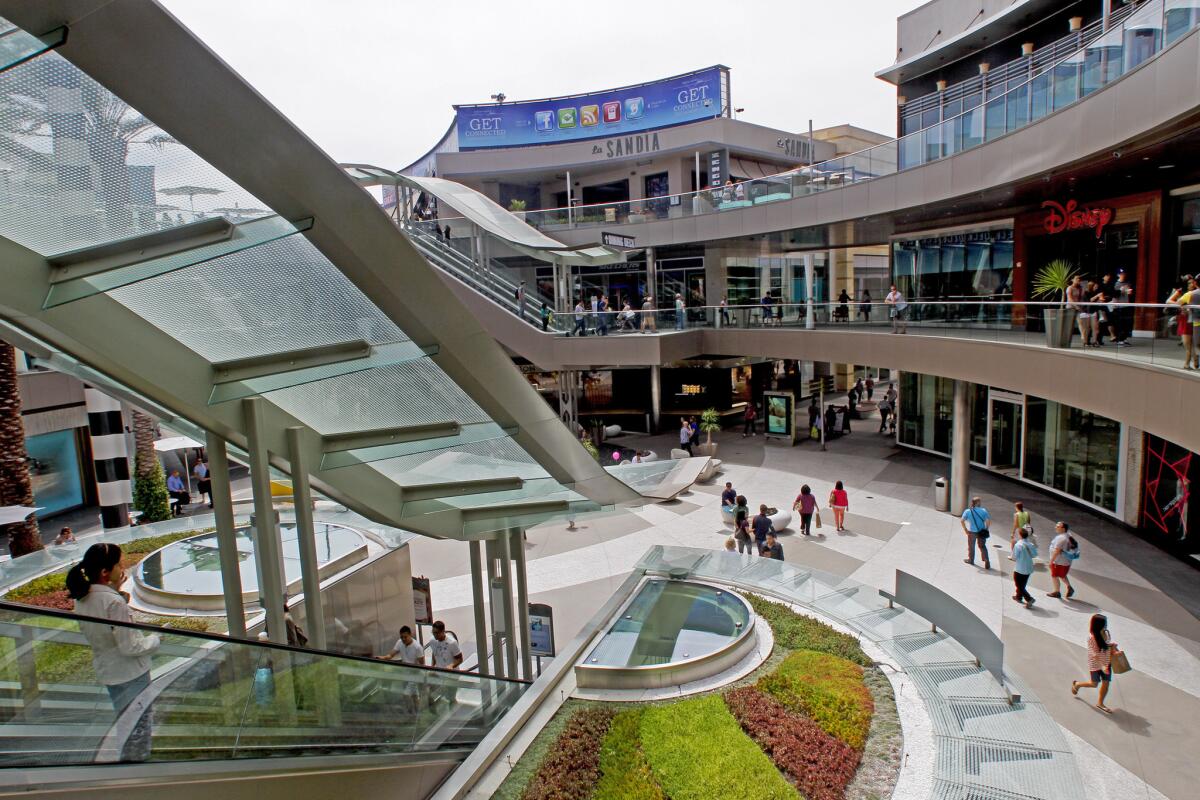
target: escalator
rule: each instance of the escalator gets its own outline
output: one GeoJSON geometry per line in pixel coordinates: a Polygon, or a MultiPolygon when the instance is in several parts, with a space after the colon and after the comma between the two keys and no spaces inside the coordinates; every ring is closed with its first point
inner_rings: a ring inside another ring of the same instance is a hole
{"type": "Polygon", "coordinates": [[[441,764],[443,775],[459,763],[521,696],[528,684],[459,672],[419,667],[166,628],[112,622],[112,626],[160,636],[161,643],[151,656],[149,681],[121,711],[116,711],[108,689],[98,680],[80,616],[0,601],[0,793],[103,782],[107,769],[137,772],[146,779],[183,772],[192,777],[227,770],[229,761],[253,762],[252,773],[304,770],[305,762],[345,765],[441,764]]]}

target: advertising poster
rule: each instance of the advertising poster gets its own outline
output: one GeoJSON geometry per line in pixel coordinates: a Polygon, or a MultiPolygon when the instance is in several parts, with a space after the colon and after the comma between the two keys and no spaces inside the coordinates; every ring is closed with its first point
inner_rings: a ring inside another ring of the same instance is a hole
{"type": "Polygon", "coordinates": [[[553,628],[552,607],[545,604],[529,603],[530,642],[531,654],[535,656],[555,656],[553,628]]]}
{"type": "Polygon", "coordinates": [[[421,623],[432,624],[433,616],[429,579],[424,577],[412,577],[414,612],[415,621],[419,624],[421,623]]]}
{"type": "Polygon", "coordinates": [[[1200,457],[1184,448],[1147,433],[1144,465],[1142,521],[1140,527],[1146,536],[1171,550],[1184,554],[1200,553],[1200,531],[1191,529],[1190,518],[1200,513],[1200,509],[1195,508],[1199,495],[1191,491],[1192,484],[1200,479],[1200,457]]]}
{"type": "MultiPolygon", "coordinates": [[[[490,148],[551,144],[600,138],[614,138],[720,116],[724,106],[721,86],[724,67],[712,67],[703,70],[644,84],[567,97],[499,104],[463,105],[456,107],[456,127],[459,149],[465,151],[490,148]]],[[[648,149],[643,143],[631,142],[630,147],[637,152],[639,145],[648,149]]]]}
{"type": "Polygon", "coordinates": [[[784,439],[790,442],[794,442],[794,412],[795,402],[794,395],[790,392],[765,392],[764,397],[766,408],[766,435],[770,437],[784,439]]]}

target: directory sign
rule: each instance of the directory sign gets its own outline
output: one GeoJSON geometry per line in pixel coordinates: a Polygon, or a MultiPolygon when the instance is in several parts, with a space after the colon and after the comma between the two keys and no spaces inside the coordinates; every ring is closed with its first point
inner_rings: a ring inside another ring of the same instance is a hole
{"type": "Polygon", "coordinates": [[[530,603],[528,607],[530,631],[530,651],[533,656],[555,656],[552,609],[549,605],[537,603],[530,603]]]}
{"type": "Polygon", "coordinates": [[[502,147],[517,147],[621,136],[720,116],[727,105],[723,93],[725,67],[714,67],[649,83],[582,95],[511,103],[456,106],[456,126],[459,148],[464,151],[502,147]]]}

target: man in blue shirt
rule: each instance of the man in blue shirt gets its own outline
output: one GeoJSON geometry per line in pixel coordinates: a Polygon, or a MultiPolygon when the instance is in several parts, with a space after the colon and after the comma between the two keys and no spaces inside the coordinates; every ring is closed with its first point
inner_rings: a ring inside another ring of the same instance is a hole
{"type": "Polygon", "coordinates": [[[1013,599],[1018,602],[1024,602],[1027,608],[1033,608],[1035,600],[1029,593],[1027,589],[1027,583],[1034,570],[1034,558],[1038,552],[1036,545],[1029,539],[1029,527],[1024,526],[1018,529],[1019,537],[1012,550],[1014,563],[1013,573],[1015,592],[1013,599]]]}
{"type": "Polygon", "coordinates": [[[175,516],[181,515],[183,505],[191,501],[187,492],[178,470],[173,470],[167,480],[167,487],[170,496],[178,501],[175,507],[175,516]]]}
{"type": "Polygon", "coordinates": [[[753,518],[752,526],[755,542],[755,552],[762,554],[764,548],[766,543],[768,533],[774,533],[773,524],[767,512],[767,506],[763,503],[760,507],[760,513],[753,518]]]}
{"type": "Polygon", "coordinates": [[[722,506],[729,507],[735,506],[737,494],[733,487],[731,482],[726,482],[724,491],[722,492],[721,499],[722,506]]]}
{"type": "Polygon", "coordinates": [[[990,521],[990,516],[981,503],[981,498],[977,496],[972,498],[969,507],[963,511],[961,522],[964,531],[967,535],[968,545],[968,556],[963,562],[974,566],[974,550],[978,547],[985,570],[990,570],[990,562],[987,547],[987,540],[990,534],[988,528],[990,521]]]}

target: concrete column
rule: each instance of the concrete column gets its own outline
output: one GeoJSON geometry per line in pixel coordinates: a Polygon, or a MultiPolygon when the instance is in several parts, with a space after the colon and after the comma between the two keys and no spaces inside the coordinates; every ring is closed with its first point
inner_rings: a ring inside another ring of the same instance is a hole
{"type": "Polygon", "coordinates": [[[970,490],[969,484],[971,425],[968,395],[969,383],[957,379],[954,383],[951,455],[950,495],[950,512],[960,516],[969,504],[970,490]]]}
{"type": "Polygon", "coordinates": [[[251,480],[254,508],[252,523],[254,530],[253,540],[257,567],[260,602],[266,613],[267,631],[270,641],[286,644],[286,629],[283,605],[285,588],[282,576],[282,544],[271,495],[268,451],[262,435],[264,422],[261,398],[246,398],[242,400],[247,436],[247,447],[250,457],[251,480]]]}
{"type": "Polygon", "coordinates": [[[491,636],[490,645],[492,660],[492,675],[499,677],[505,677],[503,655],[500,645],[501,634],[498,629],[504,624],[497,625],[497,621],[503,619],[497,606],[498,599],[496,589],[497,578],[496,567],[497,554],[494,540],[485,541],[485,557],[489,610],[491,617],[491,636]]]}
{"type": "Polygon", "coordinates": [[[517,594],[517,622],[519,635],[522,676],[529,681],[533,679],[533,667],[530,642],[529,609],[526,562],[523,531],[519,528],[515,528],[510,531],[512,553],[514,560],[517,594]]]}
{"type": "Polygon", "coordinates": [[[814,297],[814,284],[815,280],[814,257],[812,253],[805,253],[803,256],[803,262],[805,271],[806,317],[806,321],[805,325],[806,329],[815,329],[814,297]]]}
{"type": "Polygon", "coordinates": [[[490,675],[490,670],[486,660],[487,646],[487,630],[485,616],[485,593],[483,583],[483,573],[480,542],[472,540],[469,545],[473,610],[479,674],[484,675],[490,675]]]}
{"type": "Polygon", "coordinates": [[[318,561],[315,543],[315,528],[313,516],[313,503],[309,482],[308,466],[304,461],[301,439],[304,428],[291,426],[287,431],[299,554],[301,566],[305,613],[309,643],[314,649],[327,650],[325,624],[318,561]]]}
{"type": "Polygon", "coordinates": [[[228,460],[225,441],[220,437],[210,432],[205,437],[218,546],[218,552],[229,635],[236,638],[246,638],[245,618],[235,524],[231,496],[228,460]]]}
{"type": "Polygon", "coordinates": [[[508,678],[518,678],[517,657],[517,649],[518,633],[516,629],[513,605],[513,586],[511,538],[507,530],[499,534],[497,544],[501,559],[500,563],[502,598],[502,611],[505,623],[505,652],[508,678]]]}
{"type": "Polygon", "coordinates": [[[659,432],[661,413],[661,368],[658,364],[650,366],[651,376],[651,424],[650,433],[655,434],[659,432]]]}
{"type": "Polygon", "coordinates": [[[650,247],[646,249],[646,295],[650,297],[657,308],[657,269],[655,248],[650,247]]]}

